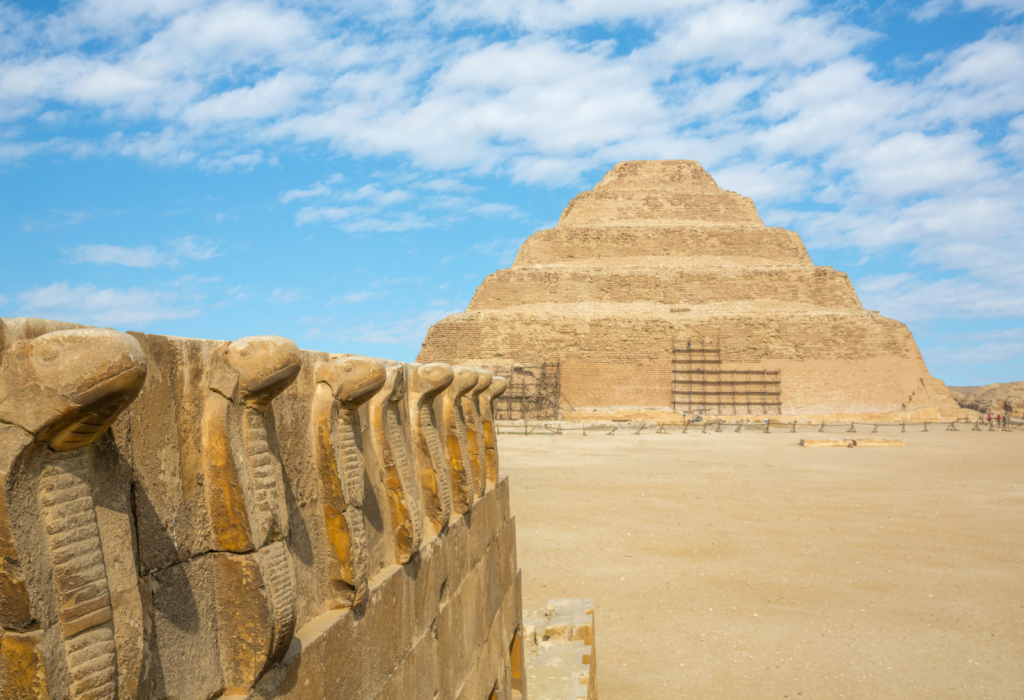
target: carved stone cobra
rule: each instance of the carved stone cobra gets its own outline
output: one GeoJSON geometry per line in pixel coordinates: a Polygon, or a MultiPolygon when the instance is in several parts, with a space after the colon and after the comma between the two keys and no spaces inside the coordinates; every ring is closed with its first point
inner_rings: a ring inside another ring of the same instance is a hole
{"type": "Polygon", "coordinates": [[[492,378],[492,372],[480,368],[477,372],[477,381],[475,385],[462,399],[462,404],[466,425],[467,439],[470,455],[475,490],[477,497],[482,496],[486,489],[486,463],[484,429],[481,413],[479,407],[479,397],[490,385],[492,378]]]}
{"type": "Polygon", "coordinates": [[[387,362],[385,386],[369,401],[370,435],[373,443],[381,482],[384,486],[395,558],[398,563],[407,563],[418,550],[422,540],[422,512],[418,486],[409,447],[406,441],[400,413],[400,405],[405,396],[405,371],[403,363],[387,362]]]}
{"type": "Polygon", "coordinates": [[[445,446],[452,473],[453,508],[456,513],[463,514],[469,510],[475,499],[474,476],[467,434],[466,416],[463,409],[463,399],[468,392],[476,386],[478,379],[477,370],[466,367],[454,367],[454,380],[444,393],[445,446]]]}
{"type": "Polygon", "coordinates": [[[211,381],[203,416],[203,475],[211,550],[245,556],[217,555],[217,604],[220,609],[242,608],[222,620],[218,630],[226,693],[245,692],[266,668],[280,660],[289,646],[294,630],[294,575],[287,545],[288,517],[284,496],[282,468],[268,432],[270,402],[293,382],[300,369],[299,351],[292,341],[274,336],[253,336],[218,347],[212,360],[211,381]]]}
{"type": "Polygon", "coordinates": [[[364,460],[356,438],[359,429],[358,408],[384,386],[386,376],[384,364],[380,360],[358,356],[346,356],[318,364],[316,371],[317,384],[313,401],[311,421],[315,444],[320,500],[326,533],[332,549],[329,583],[332,608],[358,606],[365,601],[369,579],[366,535],[362,509],[363,497],[364,460]]]}
{"type": "Polygon", "coordinates": [[[434,529],[434,534],[440,533],[448,524],[452,510],[452,499],[447,462],[438,429],[438,421],[434,411],[434,398],[454,381],[454,370],[450,365],[439,363],[421,365],[409,365],[409,407],[414,459],[422,491],[425,516],[434,529]]]}
{"type": "MultiPolygon", "coordinates": [[[[132,679],[120,679],[117,642],[124,634],[116,629],[105,552],[132,558],[131,542],[104,541],[94,504],[100,488],[129,488],[129,484],[112,483],[109,456],[97,443],[113,422],[141,390],[146,376],[146,361],[138,342],[131,336],[111,330],[83,329],[48,333],[31,340],[18,340],[5,350],[0,371],[0,637],[0,698],[58,698],[108,700],[133,695],[132,679]]],[[[131,629],[141,634],[141,607],[131,629]]],[[[121,659],[137,668],[139,659],[121,659]]],[[[141,640],[135,640],[134,648],[142,649],[141,640]]]]}
{"type": "Polygon", "coordinates": [[[492,486],[496,485],[499,479],[498,456],[496,446],[496,431],[493,414],[493,401],[505,392],[508,386],[507,380],[500,376],[494,376],[488,389],[480,395],[479,403],[484,429],[484,436],[486,451],[486,467],[488,484],[492,486]]]}

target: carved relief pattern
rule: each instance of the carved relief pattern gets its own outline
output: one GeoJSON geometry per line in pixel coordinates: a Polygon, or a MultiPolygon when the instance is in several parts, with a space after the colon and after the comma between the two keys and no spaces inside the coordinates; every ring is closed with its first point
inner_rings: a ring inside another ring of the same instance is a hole
{"type": "Polygon", "coordinates": [[[262,575],[270,590],[270,602],[273,615],[273,637],[268,658],[273,662],[280,660],[286,652],[294,631],[295,616],[294,605],[294,593],[292,583],[293,574],[289,554],[284,542],[278,541],[268,545],[259,551],[259,562],[262,575]]]}
{"type": "Polygon", "coordinates": [[[473,496],[476,492],[474,481],[475,476],[472,466],[470,448],[467,436],[466,425],[466,418],[460,401],[453,406],[454,420],[452,421],[460,456],[461,474],[461,485],[467,496],[467,507],[474,501],[473,496]]]}
{"type": "Polygon", "coordinates": [[[375,488],[402,564],[416,555],[430,525],[441,531],[455,508],[465,513],[480,487],[471,467],[466,425],[470,419],[484,453],[481,417],[461,405],[467,389],[433,402],[454,377],[450,365],[429,368],[413,394],[406,365],[344,355],[318,364],[314,398],[292,391],[283,403],[272,403],[300,374],[302,357],[292,342],[266,335],[225,344],[187,340],[173,360],[126,334],[96,329],[53,331],[22,340],[8,333],[7,321],[0,320],[0,533],[0,698],[15,700],[149,700],[166,697],[194,700],[232,696],[260,697],[270,669],[287,656],[297,629],[330,607],[358,606],[368,598],[371,547],[380,546],[378,509],[364,521],[364,488],[375,488]],[[367,480],[360,420],[367,421],[379,481],[367,480]],[[320,481],[293,472],[293,456],[308,457],[313,446],[320,481]],[[156,493],[159,480],[178,481],[174,519],[166,519],[168,493],[156,493]],[[157,453],[142,449],[132,436],[147,431],[157,453]],[[169,554],[147,560],[139,555],[155,543],[169,554]],[[296,545],[290,529],[301,521],[305,543],[296,545]],[[145,387],[142,401],[108,431],[145,387]],[[153,356],[159,368],[147,383],[146,366],[153,356]],[[152,408],[166,397],[171,405],[165,416],[152,408]],[[323,595],[305,596],[311,583],[323,587],[323,595]]]}
{"type": "Polygon", "coordinates": [[[115,697],[117,668],[113,635],[110,597],[92,496],[84,476],[87,455],[76,451],[65,453],[49,453],[40,478],[39,499],[53,570],[53,578],[70,678],[69,688],[73,697],[100,700],[115,697]]]}
{"type": "Polygon", "coordinates": [[[281,463],[271,447],[267,421],[272,402],[299,374],[299,353],[292,342],[271,335],[240,339],[220,349],[214,360],[211,389],[208,396],[205,441],[214,480],[224,486],[208,495],[212,533],[246,531],[252,535],[221,540],[225,550],[238,552],[247,559],[230,564],[224,559],[225,571],[236,572],[236,583],[252,590],[217,589],[224,605],[226,595],[254,596],[262,601],[246,614],[224,620],[219,630],[227,691],[235,692],[250,687],[265,669],[282,658],[291,641],[295,628],[294,570],[285,540],[288,531],[283,489],[278,485],[281,463]],[[270,638],[264,642],[265,658],[245,661],[262,642],[251,637],[253,629],[268,629],[270,638]],[[235,500],[227,509],[220,501],[220,494],[230,495],[235,500]]]}
{"type": "Polygon", "coordinates": [[[412,540],[409,546],[414,550],[418,549],[422,540],[422,518],[416,484],[416,478],[414,474],[404,433],[400,424],[396,405],[392,402],[388,402],[385,412],[386,428],[386,436],[391,457],[397,469],[398,476],[401,481],[401,489],[402,497],[408,511],[408,516],[412,526],[412,540]]]}
{"type": "Polygon", "coordinates": [[[487,469],[487,479],[490,485],[497,485],[499,478],[499,470],[497,446],[497,434],[494,422],[494,410],[493,406],[494,400],[507,391],[508,382],[504,377],[494,376],[488,390],[481,395],[481,411],[483,416],[487,469]]]}
{"type": "Polygon", "coordinates": [[[478,414],[475,403],[470,394],[466,394],[460,403],[461,423],[463,427],[470,464],[472,477],[471,491],[478,497],[483,494],[485,483],[483,471],[481,464],[482,450],[482,433],[478,414]]]}
{"type": "MultiPolygon", "coordinates": [[[[245,419],[244,430],[245,437],[244,442],[247,461],[252,474],[255,499],[260,518],[265,521],[272,520],[276,511],[278,494],[276,472],[276,459],[270,452],[264,415],[256,410],[246,407],[244,414],[245,419]]],[[[265,530],[269,522],[261,529],[265,530]]]]}
{"type": "Polygon", "coordinates": [[[345,506],[344,515],[351,538],[351,557],[352,579],[350,583],[356,588],[357,600],[364,594],[368,579],[367,537],[362,513],[363,499],[363,477],[365,470],[363,455],[357,444],[354,425],[358,418],[357,411],[343,408],[339,411],[338,430],[341,446],[341,482],[344,494],[345,506]]]}
{"type": "MultiPolygon", "coordinates": [[[[111,590],[104,557],[104,546],[114,546],[114,557],[134,556],[131,541],[103,541],[93,492],[96,470],[109,468],[94,445],[141,389],[146,376],[146,361],[136,340],[125,334],[99,328],[50,332],[0,348],[0,452],[8,459],[0,468],[0,616],[0,697],[22,699],[114,700],[119,695],[118,663],[111,590]],[[49,570],[39,568],[48,561],[49,570]]],[[[126,612],[129,627],[119,632],[127,643],[140,644],[141,621],[126,612]]],[[[128,489],[128,483],[107,477],[102,487],[128,489]]]]}
{"type": "Polygon", "coordinates": [[[437,428],[432,418],[432,407],[428,401],[422,401],[418,408],[419,422],[419,429],[426,443],[435,479],[437,480],[437,488],[441,509],[441,523],[448,523],[452,510],[452,504],[451,487],[445,463],[443,448],[439,437],[437,428]]]}

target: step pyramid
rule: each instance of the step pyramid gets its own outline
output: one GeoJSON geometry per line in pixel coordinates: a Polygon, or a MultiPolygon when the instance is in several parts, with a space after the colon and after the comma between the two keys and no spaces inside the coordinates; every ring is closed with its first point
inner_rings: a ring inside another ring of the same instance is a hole
{"type": "Polygon", "coordinates": [[[483,366],[558,366],[558,399],[563,410],[662,410],[720,415],[793,415],[903,413],[926,409],[944,414],[958,409],[943,382],[931,377],[908,327],[863,307],[846,273],[813,264],[798,233],[764,225],[752,200],[721,188],[695,161],[629,161],[617,165],[592,189],[571,200],[555,228],[539,231],[524,242],[512,267],[492,273],[481,283],[466,312],[450,315],[430,328],[417,359],[483,366]]]}

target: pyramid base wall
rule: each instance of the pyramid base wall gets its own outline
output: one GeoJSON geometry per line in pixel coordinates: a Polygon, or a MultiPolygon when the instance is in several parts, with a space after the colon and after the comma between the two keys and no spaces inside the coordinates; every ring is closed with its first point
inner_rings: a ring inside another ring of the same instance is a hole
{"type": "MultiPolygon", "coordinates": [[[[922,373],[923,363],[918,360],[888,357],[877,357],[860,360],[777,360],[760,363],[723,363],[723,370],[781,370],[782,408],[773,412],[755,404],[736,411],[732,406],[707,405],[704,413],[718,415],[755,415],[868,414],[906,412],[924,408],[936,408],[954,415],[962,413],[957,405],[944,399],[942,383],[922,373]]],[[[635,363],[570,361],[561,361],[561,386],[564,410],[576,411],[673,410],[671,394],[672,361],[635,363]]]]}
{"type": "Polygon", "coordinates": [[[909,330],[902,324],[867,311],[829,314],[784,313],[755,316],[734,315],[688,319],[567,315],[525,315],[497,312],[454,314],[431,328],[417,361],[486,366],[560,361],[561,406],[563,411],[672,410],[673,348],[686,346],[686,342],[710,342],[721,350],[722,371],[780,371],[782,406],[769,410],[757,405],[740,407],[707,405],[704,413],[726,415],[760,415],[893,414],[934,408],[937,416],[952,417],[964,414],[942,382],[930,376],[909,330]]]}

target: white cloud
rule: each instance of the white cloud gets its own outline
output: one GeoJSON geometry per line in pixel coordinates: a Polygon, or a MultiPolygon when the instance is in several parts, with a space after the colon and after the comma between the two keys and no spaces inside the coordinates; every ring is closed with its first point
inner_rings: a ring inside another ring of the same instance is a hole
{"type": "Polygon", "coordinates": [[[9,301],[7,297],[1,294],[0,295],[0,306],[2,306],[6,305],[9,301]]]}
{"type": "Polygon", "coordinates": [[[517,217],[522,216],[522,211],[516,206],[504,203],[486,203],[472,207],[469,211],[484,216],[490,216],[517,217]]]}
{"type": "MultiPolygon", "coordinates": [[[[70,0],[51,13],[29,14],[4,5],[0,11],[0,119],[13,126],[0,131],[0,160],[15,161],[55,153],[73,157],[114,154],[155,164],[217,172],[273,166],[280,152],[307,149],[358,157],[399,158],[405,178],[340,190],[337,175],[282,193],[281,203],[301,202],[295,225],[326,224],[352,233],[419,231],[467,214],[512,216],[510,205],[475,201],[469,179],[486,174],[527,184],[580,185],[585,175],[622,159],[682,157],[700,160],[725,187],[753,197],[763,214],[800,230],[812,246],[852,246],[874,255],[905,248],[914,263],[963,272],[969,283],[1004,285],[1024,269],[1020,222],[1024,220],[1024,35],[1021,0],[932,0],[912,12],[921,21],[943,12],[985,10],[989,29],[976,41],[942,38],[940,51],[884,64],[872,48],[900,40],[867,28],[848,7],[789,0],[643,0],[623,4],[597,0],[501,0],[329,4],[272,0],[129,2],[125,0],[70,0]]],[[[74,250],[82,259],[145,262],[170,251],[137,249],[74,250]]],[[[983,296],[976,297],[979,313],[994,313],[983,296]]]]}
{"type": "Polygon", "coordinates": [[[911,12],[910,17],[918,21],[929,21],[942,14],[959,9],[965,11],[974,11],[990,9],[1012,15],[1024,14],[1024,5],[1018,0],[962,0],[958,2],[954,0],[929,0],[911,12]]]}
{"type": "Polygon", "coordinates": [[[178,306],[179,293],[139,288],[122,289],[116,288],[100,288],[93,284],[84,284],[73,286],[61,282],[19,293],[17,298],[22,312],[31,315],[91,325],[133,326],[140,327],[161,321],[194,317],[200,314],[200,309],[194,305],[178,306]]]}
{"type": "Polygon", "coordinates": [[[457,179],[444,177],[430,180],[422,184],[422,187],[440,193],[456,192],[463,193],[468,193],[479,190],[479,187],[468,185],[457,179]]]}
{"type": "Polygon", "coordinates": [[[323,197],[330,195],[333,189],[328,185],[318,181],[309,188],[304,190],[300,189],[296,189],[290,190],[281,195],[280,199],[283,204],[298,199],[303,199],[323,197]]]}
{"type": "Polygon", "coordinates": [[[198,241],[194,236],[187,236],[169,242],[167,250],[159,251],[151,246],[144,246],[133,248],[104,244],[87,244],[78,246],[65,252],[69,257],[69,262],[73,264],[88,263],[148,268],[164,265],[179,265],[185,260],[201,261],[210,259],[219,255],[216,247],[204,241],[198,241]]]}
{"type": "Polygon", "coordinates": [[[432,309],[417,315],[389,322],[372,322],[344,329],[335,335],[340,342],[359,342],[401,345],[420,345],[430,326],[446,316],[459,311],[455,310],[432,309]]]}
{"type": "Polygon", "coordinates": [[[916,321],[943,318],[976,319],[983,318],[1024,317],[1024,283],[1011,287],[982,282],[965,278],[952,278],[933,281],[923,280],[911,273],[899,273],[891,275],[865,278],[859,281],[856,286],[863,303],[868,308],[879,310],[885,315],[905,321],[916,321]]]}
{"type": "Polygon", "coordinates": [[[351,293],[338,298],[333,298],[327,303],[330,305],[341,302],[352,304],[357,303],[371,299],[382,297],[384,293],[367,291],[363,291],[364,292],[351,293]]]}
{"type": "Polygon", "coordinates": [[[71,264],[88,263],[122,265],[133,267],[154,267],[163,263],[163,256],[154,248],[147,246],[132,248],[103,244],[95,245],[81,245],[68,252],[71,264]]]}
{"type": "Polygon", "coordinates": [[[302,289],[291,289],[275,288],[268,298],[268,301],[275,304],[289,304],[303,301],[307,298],[303,294],[302,289]]]}
{"type": "Polygon", "coordinates": [[[338,222],[352,217],[362,210],[357,207],[346,207],[342,208],[331,206],[325,207],[303,207],[295,216],[295,222],[297,226],[325,221],[330,222],[338,222]]]}
{"type": "Polygon", "coordinates": [[[261,119],[295,111],[302,96],[314,87],[314,82],[311,77],[303,74],[289,74],[282,72],[272,78],[261,81],[252,86],[241,87],[225,92],[216,94],[186,108],[182,114],[183,121],[191,126],[203,126],[218,122],[245,119],[261,119]]]}
{"type": "Polygon", "coordinates": [[[347,201],[355,201],[368,200],[374,204],[381,207],[386,206],[404,201],[410,198],[410,194],[402,190],[381,191],[376,184],[369,184],[352,191],[345,192],[340,196],[347,201]]]}
{"type": "MultiPolygon", "coordinates": [[[[264,162],[262,150],[249,153],[233,154],[223,154],[213,157],[201,157],[195,162],[200,169],[219,173],[231,172],[237,169],[250,170],[264,162]]],[[[272,160],[276,163],[276,155],[272,160]]]]}

